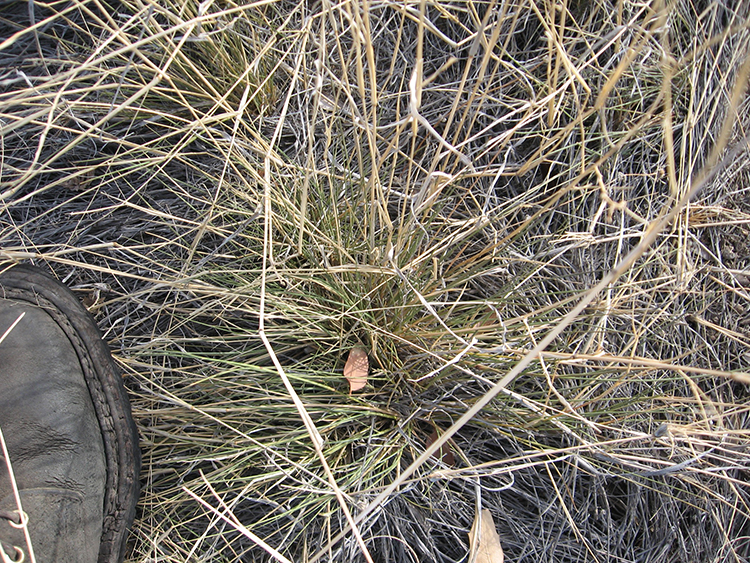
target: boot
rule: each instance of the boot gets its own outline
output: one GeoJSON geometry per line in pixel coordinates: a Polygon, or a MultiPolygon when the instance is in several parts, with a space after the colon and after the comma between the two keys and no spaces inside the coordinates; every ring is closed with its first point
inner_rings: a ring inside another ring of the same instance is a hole
{"type": "Polygon", "coordinates": [[[123,560],[127,533],[134,517],[140,467],[137,433],[123,384],[93,319],[70,290],[35,267],[16,265],[0,273],[0,426],[7,450],[0,452],[0,561],[31,561],[31,548],[38,563],[119,563],[123,560]]]}

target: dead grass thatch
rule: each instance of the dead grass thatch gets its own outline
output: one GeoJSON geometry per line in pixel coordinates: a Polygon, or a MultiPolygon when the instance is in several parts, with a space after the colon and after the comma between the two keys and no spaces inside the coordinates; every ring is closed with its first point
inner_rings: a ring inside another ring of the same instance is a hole
{"type": "Polygon", "coordinates": [[[52,270],[78,293],[95,316],[126,378],[141,434],[144,466],[142,499],[132,538],[131,561],[466,561],[469,530],[478,506],[492,511],[508,561],[740,561],[750,556],[747,436],[750,374],[750,217],[747,136],[750,15],[744,3],[595,1],[307,2],[75,1],[64,4],[6,2],[0,14],[0,253],[5,262],[28,260],[52,270]],[[349,395],[342,365],[354,345],[369,350],[370,379],[364,391],[349,395]]]}

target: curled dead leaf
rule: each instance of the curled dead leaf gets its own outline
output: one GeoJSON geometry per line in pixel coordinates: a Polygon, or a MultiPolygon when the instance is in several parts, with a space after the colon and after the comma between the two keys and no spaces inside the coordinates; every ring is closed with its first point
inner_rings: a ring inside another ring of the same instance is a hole
{"type": "Polygon", "coordinates": [[[504,563],[504,555],[491,512],[487,509],[481,510],[481,519],[479,512],[475,517],[470,534],[470,563],[504,563]]]}
{"type": "Polygon", "coordinates": [[[348,358],[344,368],[344,375],[348,381],[350,386],[350,393],[359,390],[366,386],[369,369],[369,364],[367,352],[362,348],[356,347],[350,350],[348,358]]]}

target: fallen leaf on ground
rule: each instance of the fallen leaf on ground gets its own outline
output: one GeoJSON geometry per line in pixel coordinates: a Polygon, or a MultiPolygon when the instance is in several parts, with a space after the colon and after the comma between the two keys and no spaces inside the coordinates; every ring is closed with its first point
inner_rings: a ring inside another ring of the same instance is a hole
{"type": "MultiPolygon", "coordinates": [[[[432,457],[439,459],[447,465],[452,466],[454,465],[455,461],[453,453],[449,443],[446,443],[441,446],[439,450],[433,453],[432,457]]],[[[427,439],[424,447],[429,448],[438,438],[437,430],[433,430],[432,434],[427,439]]]]}
{"type": "Polygon", "coordinates": [[[476,516],[470,534],[470,563],[504,563],[504,555],[491,512],[487,509],[481,510],[481,525],[479,513],[476,516]]]}
{"type": "Polygon", "coordinates": [[[344,375],[349,382],[350,386],[350,392],[356,391],[362,389],[367,384],[367,380],[369,368],[369,363],[366,350],[357,347],[350,350],[347,362],[344,368],[344,375]]]}

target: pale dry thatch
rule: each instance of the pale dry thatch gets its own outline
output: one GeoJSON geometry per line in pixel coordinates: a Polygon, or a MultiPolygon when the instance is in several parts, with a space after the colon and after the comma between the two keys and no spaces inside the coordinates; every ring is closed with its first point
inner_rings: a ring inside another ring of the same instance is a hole
{"type": "Polygon", "coordinates": [[[143,491],[129,555],[132,561],[465,561],[476,508],[491,509],[507,561],[741,561],[750,556],[747,436],[750,370],[750,161],[747,148],[750,17],[746,3],[523,0],[476,2],[185,2],[128,0],[57,3],[3,2],[0,16],[0,257],[47,266],[79,293],[98,321],[132,392],[144,458],[143,491]],[[369,349],[369,386],[351,396],[343,372],[347,352],[358,345],[369,349]],[[535,359],[528,354],[554,330],[560,332],[535,359]],[[467,422],[455,423],[484,399],[487,403],[467,422]],[[428,447],[439,452],[410,468],[428,447]],[[632,251],[632,261],[607,278],[632,251]]]}

